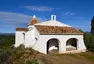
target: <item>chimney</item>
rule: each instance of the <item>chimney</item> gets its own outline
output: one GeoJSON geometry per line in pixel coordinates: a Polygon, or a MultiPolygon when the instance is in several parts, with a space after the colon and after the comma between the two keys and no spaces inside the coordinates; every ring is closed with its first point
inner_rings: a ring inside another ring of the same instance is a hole
{"type": "Polygon", "coordinates": [[[51,20],[56,20],[56,15],[51,15],[51,20]]]}

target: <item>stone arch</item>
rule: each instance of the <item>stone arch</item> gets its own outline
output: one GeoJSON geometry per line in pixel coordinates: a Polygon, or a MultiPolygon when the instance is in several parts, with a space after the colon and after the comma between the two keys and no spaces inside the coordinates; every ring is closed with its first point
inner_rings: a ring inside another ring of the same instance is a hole
{"type": "Polygon", "coordinates": [[[78,39],[76,38],[69,38],[66,42],[66,51],[68,51],[77,50],[78,46],[78,39]]]}
{"type": "Polygon", "coordinates": [[[59,39],[55,38],[52,38],[47,41],[47,46],[46,44],[47,48],[46,51],[47,49],[47,54],[50,53],[58,53],[59,51],[59,43],[60,43],[59,39]]]}

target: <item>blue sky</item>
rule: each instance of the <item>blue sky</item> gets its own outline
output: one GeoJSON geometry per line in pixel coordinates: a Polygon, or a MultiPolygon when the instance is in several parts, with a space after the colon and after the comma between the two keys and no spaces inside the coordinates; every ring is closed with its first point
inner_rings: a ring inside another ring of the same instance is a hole
{"type": "Polygon", "coordinates": [[[27,27],[27,25],[32,18],[33,15],[35,14],[37,18],[41,21],[51,20],[50,19],[51,14],[55,14],[57,16],[57,20],[59,20],[59,21],[70,25],[78,29],[81,29],[85,31],[90,31],[90,26],[91,20],[94,15],[94,0],[0,0],[0,33],[13,33],[15,32],[15,28],[20,27],[27,27]]]}

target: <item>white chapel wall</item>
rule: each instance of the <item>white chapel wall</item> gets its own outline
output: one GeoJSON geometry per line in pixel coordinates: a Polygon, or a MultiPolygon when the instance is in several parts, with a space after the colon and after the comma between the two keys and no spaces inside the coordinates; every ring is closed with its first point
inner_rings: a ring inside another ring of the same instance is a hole
{"type": "Polygon", "coordinates": [[[77,42],[78,48],[78,50],[82,50],[86,49],[85,44],[84,46],[83,35],[40,35],[40,38],[39,38],[37,43],[36,44],[33,48],[36,50],[40,51],[42,53],[46,54],[47,52],[47,41],[52,38],[55,38],[59,39],[60,43],[59,41],[59,53],[66,53],[66,44],[67,40],[71,38],[75,38],[79,40],[78,44],[77,42]]]}
{"type": "Polygon", "coordinates": [[[26,33],[23,31],[16,31],[15,36],[15,47],[19,47],[18,46],[25,43],[25,41],[24,38],[25,40],[23,33],[26,33]]]}
{"type": "MultiPolygon", "coordinates": [[[[25,39],[25,47],[33,47],[37,41],[39,37],[39,34],[38,32],[34,26],[31,26],[33,28],[26,33],[26,39],[25,39]]],[[[30,26],[29,26],[30,27],[30,26]]],[[[29,28],[28,29],[29,29],[29,28]]]]}

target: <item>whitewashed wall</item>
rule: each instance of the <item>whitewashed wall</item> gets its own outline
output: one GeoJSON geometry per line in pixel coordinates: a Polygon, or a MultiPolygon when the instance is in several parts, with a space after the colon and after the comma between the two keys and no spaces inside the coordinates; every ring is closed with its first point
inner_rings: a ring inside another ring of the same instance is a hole
{"type": "Polygon", "coordinates": [[[78,40],[77,45],[77,49],[80,50],[85,50],[86,48],[84,44],[83,37],[83,35],[40,35],[38,41],[34,47],[33,48],[38,51],[42,53],[47,54],[47,41],[50,39],[55,38],[59,40],[60,41],[59,44],[59,53],[66,53],[66,43],[68,39],[72,38],[76,38],[78,40]]]}
{"type": "Polygon", "coordinates": [[[25,43],[24,37],[23,33],[26,33],[23,31],[16,31],[15,36],[15,45],[13,46],[18,47],[20,45],[25,43]]]}
{"type": "Polygon", "coordinates": [[[42,53],[47,54],[47,41],[51,39],[55,38],[59,40],[59,53],[66,53],[66,42],[71,38],[76,38],[77,40],[77,50],[85,50],[86,49],[83,39],[83,35],[40,35],[36,28],[33,26],[29,26],[28,29],[31,27],[33,28],[33,29],[26,32],[22,31],[16,31],[15,37],[16,35],[15,40],[15,47],[17,47],[21,44],[24,44],[26,48],[27,47],[31,47],[36,50],[42,53]],[[24,37],[23,32],[24,34],[25,32],[25,40],[24,37]]]}
{"type": "Polygon", "coordinates": [[[35,45],[37,41],[35,40],[39,38],[39,34],[35,27],[33,26],[29,26],[28,29],[31,27],[33,28],[26,33],[25,43],[25,47],[34,47],[34,45],[35,45]]]}

